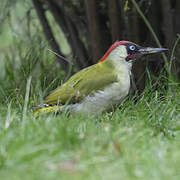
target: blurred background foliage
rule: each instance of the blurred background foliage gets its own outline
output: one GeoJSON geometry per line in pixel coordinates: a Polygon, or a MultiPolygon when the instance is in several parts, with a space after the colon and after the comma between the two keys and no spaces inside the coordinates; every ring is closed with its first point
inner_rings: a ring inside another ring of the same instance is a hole
{"type": "MultiPolygon", "coordinates": [[[[70,75],[83,68],[98,62],[110,45],[117,40],[127,40],[135,42],[141,45],[157,47],[158,46],[151,32],[147,27],[133,3],[137,3],[138,7],[142,10],[144,16],[147,18],[162,46],[170,49],[168,56],[168,63],[172,65],[171,71],[176,79],[180,79],[180,48],[177,40],[177,36],[180,31],[180,1],[176,0],[158,0],[104,0],[100,1],[94,0],[20,0],[1,0],[0,13],[0,95],[1,102],[7,102],[15,100],[15,105],[21,106],[24,98],[26,84],[28,76],[32,76],[31,89],[31,102],[35,103],[38,101],[52,89],[62,82],[68,79],[70,75]],[[67,58],[70,63],[55,55],[56,53],[67,58]],[[174,54],[170,53],[174,47],[174,54]]],[[[159,78],[160,72],[168,78],[166,70],[164,68],[165,63],[161,55],[157,57],[146,57],[147,61],[137,61],[133,70],[138,90],[141,92],[150,78],[155,85],[164,82],[159,78]]]]}

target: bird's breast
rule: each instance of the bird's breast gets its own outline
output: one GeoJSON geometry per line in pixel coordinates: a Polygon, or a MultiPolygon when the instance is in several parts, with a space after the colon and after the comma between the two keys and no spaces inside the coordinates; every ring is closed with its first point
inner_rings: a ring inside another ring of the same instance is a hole
{"type": "Polygon", "coordinates": [[[122,101],[127,95],[129,91],[130,83],[130,78],[127,77],[125,78],[126,82],[122,82],[121,80],[117,82],[113,83],[109,86],[102,90],[96,92],[92,95],[91,96],[87,96],[81,103],[72,105],[71,104],[70,109],[74,108],[73,109],[73,111],[78,112],[83,112],[88,114],[90,113],[95,115],[101,113],[101,112],[111,108],[115,105],[120,104],[122,101]]]}

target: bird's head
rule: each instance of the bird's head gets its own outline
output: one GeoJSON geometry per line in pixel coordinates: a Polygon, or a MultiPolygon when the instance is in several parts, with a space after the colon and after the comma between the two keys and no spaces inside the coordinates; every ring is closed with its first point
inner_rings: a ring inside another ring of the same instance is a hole
{"type": "Polygon", "coordinates": [[[111,59],[122,59],[126,61],[131,61],[135,59],[144,55],[158,53],[169,50],[165,48],[158,48],[142,47],[132,42],[126,41],[116,41],[108,50],[105,54],[101,59],[100,62],[101,62],[105,61],[107,57],[116,57],[111,59]]]}

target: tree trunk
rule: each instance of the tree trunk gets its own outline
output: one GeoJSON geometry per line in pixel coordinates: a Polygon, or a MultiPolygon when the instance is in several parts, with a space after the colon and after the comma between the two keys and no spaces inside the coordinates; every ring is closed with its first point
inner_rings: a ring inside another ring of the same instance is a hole
{"type": "MultiPolygon", "coordinates": [[[[136,42],[138,44],[144,45],[143,44],[146,39],[147,35],[147,30],[146,28],[142,28],[142,20],[134,7],[131,8],[131,13],[129,19],[130,22],[129,22],[131,29],[129,33],[130,33],[132,41],[136,42]]],[[[136,83],[137,91],[138,89],[139,93],[142,93],[145,87],[145,66],[143,62],[143,61],[138,60],[134,63],[133,70],[134,78],[136,83]]]]}
{"type": "Polygon", "coordinates": [[[175,33],[178,34],[179,33],[180,35],[180,0],[176,0],[175,13],[175,33]]]}
{"type": "Polygon", "coordinates": [[[163,17],[162,29],[165,37],[165,46],[168,47],[172,47],[172,45],[174,41],[174,36],[175,38],[174,34],[173,21],[173,12],[171,8],[171,5],[170,0],[161,0],[162,13],[163,17]]]}
{"type": "Polygon", "coordinates": [[[87,52],[80,38],[77,30],[73,22],[69,17],[63,10],[63,8],[58,5],[60,4],[56,4],[56,0],[54,3],[51,1],[47,1],[48,7],[49,5],[50,10],[54,17],[56,21],[62,29],[65,34],[74,55],[76,59],[77,64],[79,68],[80,69],[81,69],[89,65],[87,52]]]}
{"type": "MultiPolygon", "coordinates": [[[[37,0],[32,0],[33,3],[35,8],[41,24],[43,28],[43,30],[48,41],[51,47],[54,52],[60,55],[62,55],[59,48],[58,44],[55,39],[52,32],[51,27],[49,25],[48,21],[46,17],[45,12],[42,5],[41,1],[37,0]]],[[[58,64],[59,62],[61,66],[67,73],[69,65],[68,62],[67,62],[59,57],[56,57],[58,64]]]]}
{"type": "Polygon", "coordinates": [[[95,63],[101,58],[103,54],[102,41],[101,36],[102,32],[100,30],[100,22],[97,10],[97,4],[96,0],[87,0],[85,1],[87,16],[89,29],[90,33],[91,48],[93,60],[94,64],[95,63]]]}
{"type": "Polygon", "coordinates": [[[120,22],[121,24],[120,17],[120,11],[119,13],[120,9],[118,3],[118,1],[116,0],[108,0],[108,12],[110,24],[111,34],[112,40],[113,42],[117,40],[120,40],[122,38],[121,31],[121,27],[120,24],[121,26],[120,22]]]}

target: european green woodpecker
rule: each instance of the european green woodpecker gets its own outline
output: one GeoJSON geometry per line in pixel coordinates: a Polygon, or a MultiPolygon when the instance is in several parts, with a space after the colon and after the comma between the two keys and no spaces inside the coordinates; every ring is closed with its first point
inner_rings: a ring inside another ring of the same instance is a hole
{"type": "Polygon", "coordinates": [[[130,81],[132,64],[133,60],[143,55],[161,52],[168,50],[164,48],[156,48],[142,47],[134,43],[127,41],[116,41],[108,50],[99,62],[80,71],[71,77],[69,80],[53,91],[44,99],[44,103],[36,106],[35,111],[35,116],[43,112],[61,112],[65,110],[72,112],[80,112],[88,114],[97,115],[105,111],[110,109],[115,106],[120,104],[124,98],[128,95],[130,88],[130,81]]]}

